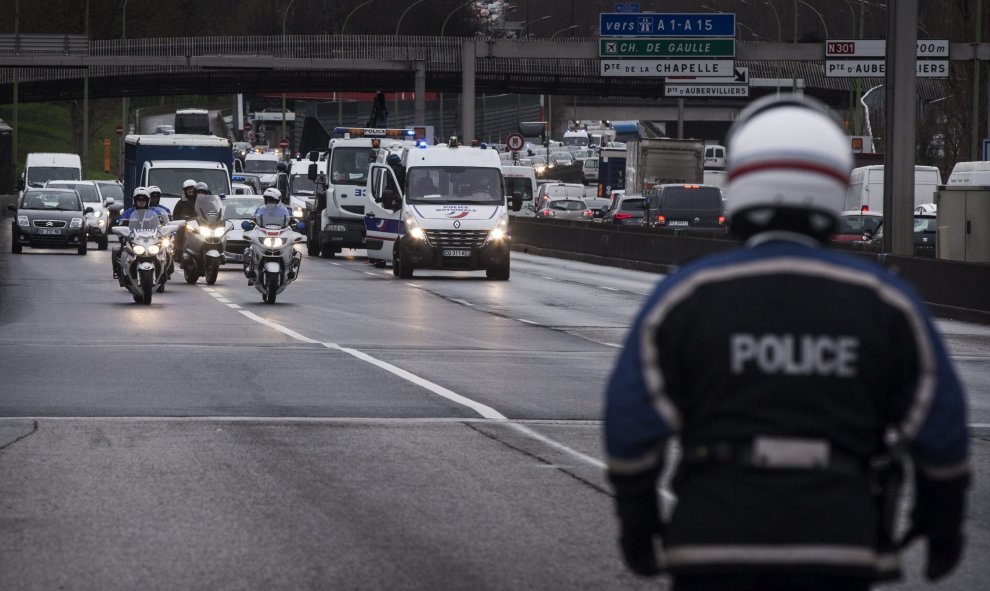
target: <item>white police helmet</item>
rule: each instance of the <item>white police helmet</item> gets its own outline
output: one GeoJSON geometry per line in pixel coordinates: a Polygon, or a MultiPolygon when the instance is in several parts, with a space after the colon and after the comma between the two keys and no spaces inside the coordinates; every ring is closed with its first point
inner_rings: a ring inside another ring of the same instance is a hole
{"type": "Polygon", "coordinates": [[[850,144],[844,132],[827,106],[810,97],[792,96],[770,96],[756,101],[743,110],[730,130],[727,141],[727,212],[733,232],[746,237],[763,230],[785,230],[809,234],[823,241],[831,234],[843,205],[852,163],[850,144]]]}
{"type": "Polygon", "coordinates": [[[197,182],[193,179],[188,179],[184,181],[182,186],[183,190],[191,188],[195,190],[197,182]]]}
{"type": "Polygon", "coordinates": [[[278,189],[272,188],[267,188],[263,194],[263,198],[266,203],[270,200],[272,200],[276,203],[281,201],[281,193],[278,189]]]}

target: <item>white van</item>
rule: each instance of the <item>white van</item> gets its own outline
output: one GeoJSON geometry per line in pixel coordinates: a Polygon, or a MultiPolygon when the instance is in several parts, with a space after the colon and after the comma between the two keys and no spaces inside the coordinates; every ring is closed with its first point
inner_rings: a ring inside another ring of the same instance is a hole
{"type": "Polygon", "coordinates": [[[704,149],[704,169],[724,169],[726,156],[726,147],[719,145],[706,145],[704,149]]]}
{"type": "Polygon", "coordinates": [[[959,162],[955,164],[948,178],[946,186],[990,186],[990,161],[972,161],[970,162],[959,162]]]}
{"type": "Polygon", "coordinates": [[[22,192],[25,187],[42,187],[50,180],[82,180],[81,161],[79,155],[66,153],[28,153],[23,174],[18,187],[22,192]]]}
{"type": "MultiPolygon", "coordinates": [[[[393,274],[400,278],[411,278],[415,269],[440,269],[485,270],[489,279],[509,280],[509,203],[505,194],[500,160],[496,151],[487,148],[463,147],[452,140],[449,144],[429,147],[424,145],[405,149],[403,157],[404,183],[398,182],[392,168],[378,161],[370,169],[368,191],[375,206],[370,213],[375,213],[375,233],[367,237],[393,244],[390,254],[387,248],[382,249],[382,258],[393,260],[393,274]]],[[[512,197],[511,210],[518,211],[521,206],[521,198],[512,197]]]]}
{"type": "Polygon", "coordinates": [[[507,198],[511,198],[516,192],[521,195],[523,206],[532,204],[537,187],[534,168],[530,166],[512,166],[503,164],[502,169],[504,191],[507,198]]]}
{"type": "MultiPolygon", "coordinates": [[[[884,165],[870,165],[856,168],[852,170],[843,208],[844,211],[860,211],[864,210],[882,212],[883,208],[884,170],[884,165]]],[[[915,169],[914,180],[915,182],[913,207],[924,204],[934,202],[934,194],[941,182],[940,172],[937,167],[917,165],[915,169]]]]}

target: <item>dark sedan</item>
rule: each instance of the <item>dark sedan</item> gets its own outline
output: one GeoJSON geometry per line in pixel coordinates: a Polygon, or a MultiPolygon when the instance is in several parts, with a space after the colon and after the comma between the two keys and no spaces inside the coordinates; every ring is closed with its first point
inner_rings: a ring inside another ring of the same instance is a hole
{"type": "Polygon", "coordinates": [[[86,255],[87,249],[85,214],[93,212],[92,208],[84,208],[83,203],[78,193],[71,189],[44,188],[26,190],[17,205],[8,205],[8,209],[15,212],[15,218],[12,224],[12,253],[20,253],[25,245],[34,248],[76,248],[79,255],[86,255]]]}

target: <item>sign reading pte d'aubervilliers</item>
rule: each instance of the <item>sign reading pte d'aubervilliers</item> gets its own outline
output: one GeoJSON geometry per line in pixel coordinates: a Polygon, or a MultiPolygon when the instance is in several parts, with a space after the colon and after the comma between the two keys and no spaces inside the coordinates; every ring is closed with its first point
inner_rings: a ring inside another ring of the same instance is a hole
{"type": "Polygon", "coordinates": [[[602,76],[638,76],[642,77],[691,76],[726,77],[731,80],[733,73],[733,60],[600,60],[600,71],[602,76]]]}

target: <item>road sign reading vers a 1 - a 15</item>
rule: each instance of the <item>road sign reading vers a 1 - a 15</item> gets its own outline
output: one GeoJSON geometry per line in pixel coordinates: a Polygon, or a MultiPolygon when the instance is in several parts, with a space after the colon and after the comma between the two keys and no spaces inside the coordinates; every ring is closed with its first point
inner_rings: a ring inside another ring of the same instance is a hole
{"type": "Polygon", "coordinates": [[[735,40],[723,38],[705,39],[692,38],[684,39],[599,39],[599,57],[696,57],[700,58],[735,57],[735,40]]]}
{"type": "Polygon", "coordinates": [[[735,14],[731,13],[637,13],[600,13],[600,37],[735,37],[735,14]]]}
{"type": "Polygon", "coordinates": [[[730,60],[610,60],[603,59],[599,62],[601,76],[656,77],[683,76],[701,76],[727,78],[731,80],[734,62],[730,60]]]}

